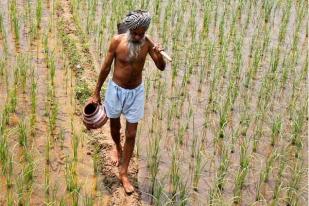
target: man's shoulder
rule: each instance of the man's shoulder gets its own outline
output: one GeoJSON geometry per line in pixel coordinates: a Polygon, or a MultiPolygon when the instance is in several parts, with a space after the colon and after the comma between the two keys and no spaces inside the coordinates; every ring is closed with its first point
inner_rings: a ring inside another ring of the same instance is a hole
{"type": "Polygon", "coordinates": [[[117,48],[122,41],[124,37],[123,34],[116,34],[118,35],[114,35],[111,40],[110,45],[110,46],[113,50],[117,48]]]}
{"type": "Polygon", "coordinates": [[[125,34],[116,34],[118,35],[114,35],[112,38],[112,42],[115,42],[120,43],[122,39],[123,40],[125,38],[125,34]]]}

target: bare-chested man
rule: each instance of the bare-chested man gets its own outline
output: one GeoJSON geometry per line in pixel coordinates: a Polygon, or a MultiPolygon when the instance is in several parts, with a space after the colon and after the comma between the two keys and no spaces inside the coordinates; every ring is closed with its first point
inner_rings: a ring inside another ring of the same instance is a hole
{"type": "Polygon", "coordinates": [[[105,96],[104,102],[107,116],[110,118],[110,123],[111,135],[115,145],[112,156],[114,160],[115,165],[119,167],[119,178],[123,185],[124,189],[127,193],[132,193],[135,189],[130,182],[127,175],[129,163],[134,149],[138,121],[144,116],[144,86],[142,80],[142,72],[147,54],[150,55],[159,70],[164,71],[166,63],[159,51],[163,51],[159,45],[154,45],[144,36],[149,26],[151,18],[148,12],[139,10],[128,13],[123,22],[128,29],[126,33],[114,36],[111,41],[108,51],[101,69],[96,88],[90,101],[101,103],[100,92],[101,88],[111,69],[112,62],[114,61],[114,71],[112,79],[109,81],[105,96]],[[123,150],[120,143],[120,117],[121,113],[125,115],[126,119],[125,141],[123,150]]]}

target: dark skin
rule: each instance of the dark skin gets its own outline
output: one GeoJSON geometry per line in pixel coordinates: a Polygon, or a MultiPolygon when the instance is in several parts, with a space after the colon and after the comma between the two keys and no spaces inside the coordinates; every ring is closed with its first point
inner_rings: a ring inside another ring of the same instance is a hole
{"type": "MultiPolygon", "coordinates": [[[[141,48],[137,58],[129,60],[128,40],[127,39],[126,34],[121,34],[113,37],[110,44],[109,48],[100,72],[96,88],[90,101],[101,103],[100,92],[101,88],[107,77],[111,69],[111,66],[114,60],[114,66],[113,81],[121,87],[128,89],[134,89],[142,83],[142,72],[145,62],[147,54],[149,54],[159,70],[164,71],[166,64],[160,52],[163,50],[159,45],[152,45],[146,38],[144,43],[141,48]]],[[[129,194],[133,192],[134,188],[128,178],[128,166],[134,150],[135,140],[138,123],[131,123],[126,121],[125,137],[126,136],[123,150],[120,143],[120,130],[121,126],[120,122],[120,118],[110,118],[110,126],[112,138],[115,144],[115,147],[112,153],[112,158],[115,165],[119,167],[119,178],[123,185],[125,191],[129,194]]],[[[138,28],[134,30],[130,30],[132,41],[137,42],[142,41],[145,36],[146,28],[138,28]]]]}

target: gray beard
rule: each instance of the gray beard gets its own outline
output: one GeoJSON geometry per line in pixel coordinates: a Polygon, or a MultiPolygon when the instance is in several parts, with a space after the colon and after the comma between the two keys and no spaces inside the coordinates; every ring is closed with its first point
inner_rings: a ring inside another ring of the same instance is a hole
{"type": "Polygon", "coordinates": [[[133,41],[132,38],[132,37],[129,30],[126,33],[126,34],[128,41],[128,49],[129,53],[128,60],[131,61],[137,59],[139,53],[141,48],[145,41],[145,39],[144,37],[141,41],[137,42],[133,41]]]}

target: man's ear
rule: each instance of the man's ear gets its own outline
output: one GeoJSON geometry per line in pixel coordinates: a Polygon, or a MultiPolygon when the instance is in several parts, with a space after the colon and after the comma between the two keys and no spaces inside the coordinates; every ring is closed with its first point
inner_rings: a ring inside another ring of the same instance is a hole
{"type": "Polygon", "coordinates": [[[122,34],[127,32],[128,29],[124,23],[118,23],[117,26],[118,34],[122,34]]]}

